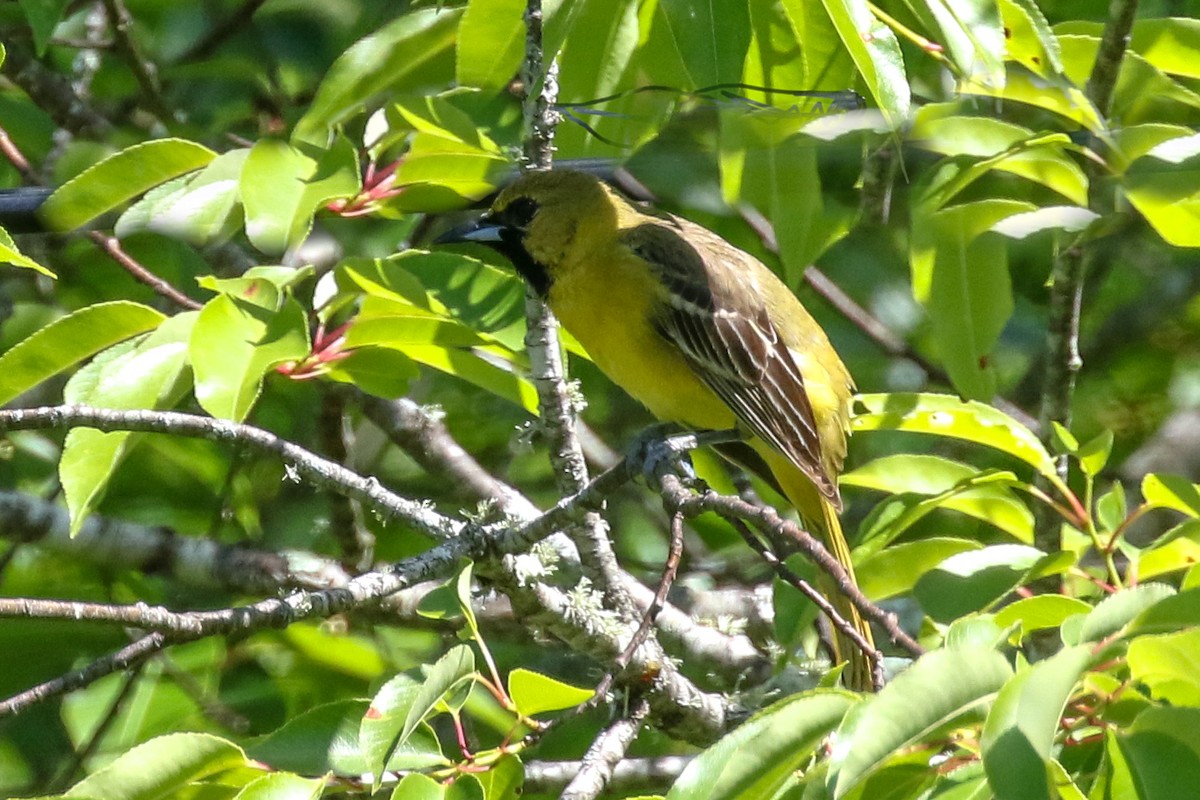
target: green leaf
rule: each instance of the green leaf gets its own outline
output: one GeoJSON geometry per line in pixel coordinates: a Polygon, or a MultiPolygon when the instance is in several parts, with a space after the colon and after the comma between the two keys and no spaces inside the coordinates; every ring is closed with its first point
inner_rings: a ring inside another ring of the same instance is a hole
{"type": "Polygon", "coordinates": [[[855,565],[856,578],[860,588],[871,600],[878,601],[909,592],[921,577],[953,555],[979,549],[982,545],[969,540],[949,538],[932,538],[911,542],[905,542],[891,546],[864,559],[855,565]]]}
{"type": "Polygon", "coordinates": [[[1196,786],[1200,785],[1200,708],[1148,708],[1137,717],[1126,732],[1114,734],[1110,741],[1119,749],[1119,757],[1127,771],[1126,781],[1123,785],[1115,780],[1109,797],[1135,797],[1139,800],[1182,800],[1194,795],[1196,786]]]}
{"type": "Polygon", "coordinates": [[[1043,553],[1035,548],[1018,544],[1002,544],[952,555],[938,566],[921,577],[914,588],[914,595],[931,617],[940,622],[948,622],[965,614],[985,608],[1017,586],[1029,570],[1043,557],[1043,553]]]}
{"type": "Polygon", "coordinates": [[[1190,587],[1185,583],[1183,589],[1177,594],[1170,593],[1163,584],[1147,584],[1158,588],[1153,595],[1159,598],[1156,602],[1152,602],[1138,614],[1129,627],[1128,634],[1172,632],[1181,628],[1200,626],[1200,589],[1190,587]]]}
{"type": "Polygon", "coordinates": [[[477,773],[473,775],[482,785],[484,796],[487,800],[518,800],[522,796],[525,771],[519,757],[514,754],[505,754],[485,772],[477,773]]]}
{"type": "Polygon", "coordinates": [[[996,393],[995,369],[990,364],[991,351],[1013,310],[1012,291],[1007,261],[1007,246],[1000,238],[984,234],[999,221],[1031,208],[1026,202],[992,199],[921,214],[914,221],[910,256],[915,298],[927,309],[944,364],[956,388],[967,398],[988,400],[996,393]]]}
{"type": "MultiPolygon", "coordinates": [[[[195,376],[196,401],[213,416],[240,422],[246,418],[257,399],[266,373],[279,364],[304,358],[310,351],[307,319],[303,309],[294,299],[286,298],[278,311],[266,308],[228,294],[222,294],[207,303],[200,313],[189,344],[189,353],[195,376]]],[[[256,284],[258,294],[266,294],[269,285],[263,280],[256,284]]]]}
{"type": "Polygon", "coordinates": [[[983,761],[990,785],[998,800],[1036,800],[1050,797],[1047,772],[1052,747],[1062,713],[1082,673],[1093,658],[1090,647],[1076,647],[1066,649],[1020,672],[1001,689],[985,722],[981,742],[983,761]]]}
{"type": "Polygon", "coordinates": [[[744,61],[750,42],[750,22],[747,4],[742,0],[713,0],[700,4],[687,0],[659,0],[658,5],[661,15],[655,23],[665,25],[670,37],[681,56],[688,78],[688,85],[679,87],[683,89],[696,89],[740,80],[744,61]]]}
{"type": "Polygon", "coordinates": [[[400,16],[375,33],[359,41],[340,56],[327,73],[307,111],[294,128],[293,140],[325,145],[332,130],[359,113],[376,97],[389,93],[414,92],[426,80],[442,84],[447,83],[453,70],[453,48],[462,10],[458,8],[422,8],[400,16]]]}
{"type": "Polygon", "coordinates": [[[1137,576],[1142,581],[1163,574],[1190,567],[1200,562],[1200,520],[1189,519],[1169,531],[1157,540],[1152,546],[1141,552],[1136,562],[1137,576]]]}
{"type": "Polygon", "coordinates": [[[1177,706],[1200,706],[1200,627],[1158,636],[1141,636],[1134,639],[1129,645],[1127,657],[1131,678],[1147,687],[1153,698],[1177,706]]]}
{"type": "Polygon", "coordinates": [[[447,765],[451,763],[442,755],[437,739],[428,727],[418,722],[403,736],[407,721],[422,693],[422,684],[407,674],[398,674],[383,685],[373,698],[359,728],[358,745],[366,760],[367,771],[374,775],[377,788],[384,769],[416,769],[447,765]]]}
{"type": "Polygon", "coordinates": [[[811,760],[815,750],[857,700],[856,695],[838,690],[817,690],[798,694],[776,703],[750,719],[693,760],[679,777],[667,795],[667,800],[736,800],[772,797],[785,783],[791,774],[811,760]]]}
{"type": "Polygon", "coordinates": [[[239,148],[219,155],[196,175],[177,179],[154,189],[124,212],[115,224],[114,233],[120,239],[138,231],[149,230],[199,246],[226,241],[242,224],[239,185],[241,174],[250,152],[249,148],[239,148]]]}
{"type": "Polygon", "coordinates": [[[634,0],[575,0],[571,31],[567,34],[560,59],[559,96],[561,102],[584,102],[610,95],[617,90],[637,47],[639,33],[637,15],[638,3],[634,0]]]}
{"type": "Polygon", "coordinates": [[[925,654],[883,688],[880,693],[854,707],[839,728],[830,754],[827,787],[835,799],[844,797],[869,774],[877,769],[897,751],[922,741],[926,736],[963,717],[980,714],[1013,673],[1006,659],[992,648],[964,647],[936,650],[925,654]]]}
{"type": "Polygon", "coordinates": [[[71,788],[64,796],[82,798],[103,798],[107,800],[152,800],[176,795],[191,783],[246,764],[246,758],[240,747],[227,740],[203,733],[176,733],[156,738],[134,747],[71,788]]]}
{"type": "Polygon", "coordinates": [[[1079,634],[1079,643],[1099,641],[1117,632],[1143,612],[1163,600],[1176,594],[1173,588],[1164,584],[1148,583],[1120,591],[1102,600],[1084,619],[1079,634]]]}
{"type": "Polygon", "coordinates": [[[1094,477],[1100,474],[1109,461],[1114,441],[1114,436],[1111,430],[1105,430],[1080,448],[1078,455],[1081,467],[1087,475],[1094,477]]]}
{"type": "Polygon", "coordinates": [[[12,238],[6,230],[0,227],[0,263],[7,264],[20,268],[32,269],[50,278],[57,277],[53,272],[22,253],[12,238]]]}
{"type": "Polygon", "coordinates": [[[1043,232],[1052,230],[1076,233],[1083,231],[1101,218],[1099,214],[1088,209],[1076,206],[1045,206],[1035,210],[1014,214],[998,222],[990,230],[1013,240],[1021,240],[1043,232]]]}
{"type": "MultiPolygon", "coordinates": [[[[900,125],[908,115],[911,96],[899,43],[891,29],[876,18],[865,0],[822,0],[824,7],[837,31],[838,35],[857,67],[872,97],[894,127],[900,125]]],[[[802,15],[804,0],[784,0],[785,9],[793,20],[802,15]]]]}
{"type": "MultiPolygon", "coordinates": [[[[151,334],[137,343],[130,342],[109,351],[73,379],[69,393],[71,402],[108,409],[154,409],[173,406],[184,391],[177,383],[187,362],[187,341],[199,316],[194,312],[186,312],[166,320],[151,334]]],[[[83,522],[99,503],[113,474],[137,437],[134,433],[123,431],[104,432],[83,427],[71,429],[65,440],[59,464],[59,474],[71,519],[71,536],[77,534],[83,522]]]]}
{"type": "Polygon", "coordinates": [[[975,81],[963,81],[958,88],[963,95],[977,94],[1009,102],[1025,104],[1051,112],[1079,125],[1098,135],[1103,135],[1107,129],[1103,118],[1081,88],[1070,81],[1059,78],[1048,81],[1034,72],[1026,72],[1022,70],[1009,70],[1005,84],[1001,89],[975,81]]]}
{"type": "Polygon", "coordinates": [[[854,432],[889,430],[939,435],[972,442],[994,448],[1020,459],[1047,477],[1056,476],[1054,461],[1035,434],[1010,417],[990,406],[973,401],[965,402],[951,395],[886,393],[857,395],[854,400],[855,409],[850,423],[854,432]]]}
{"type": "Polygon", "coordinates": [[[1014,174],[1043,185],[1059,193],[1080,207],[1088,204],[1088,180],[1082,169],[1065,152],[1064,141],[1045,137],[1019,125],[995,118],[963,116],[953,113],[959,108],[959,104],[945,103],[923,107],[915,116],[911,137],[929,150],[952,157],[965,156],[989,160],[985,167],[1014,174]]]}
{"type": "MultiPolygon", "coordinates": [[[[1189,17],[1134,20],[1128,47],[1156,68],[1166,73],[1192,78],[1200,78],[1200,67],[1196,62],[1196,54],[1200,52],[1200,21],[1189,17]]],[[[1103,24],[1083,20],[1069,20],[1056,27],[1060,34],[1084,34],[1097,39],[1103,34],[1103,24]]]]}
{"type": "Polygon", "coordinates": [[[525,7],[523,0],[469,0],[462,15],[457,34],[455,80],[459,86],[473,86],[494,90],[502,89],[514,78],[521,63],[525,47],[525,29],[523,18],[525,7]]]}
{"type": "Polygon", "coordinates": [[[395,800],[443,800],[446,795],[446,787],[429,777],[418,773],[412,773],[403,777],[396,786],[391,796],[395,800]]]}
{"type": "Polygon", "coordinates": [[[822,189],[817,160],[819,142],[807,136],[789,134],[809,118],[803,115],[754,115],[738,107],[721,115],[720,159],[722,188],[727,203],[733,207],[748,203],[770,220],[787,281],[792,284],[800,283],[805,270],[829,247],[847,234],[855,221],[857,210],[834,202],[822,189]],[[807,191],[795,192],[795,186],[806,186],[807,191]]]}
{"type": "Polygon", "coordinates": [[[425,681],[421,685],[414,698],[398,740],[398,744],[403,744],[417,727],[435,713],[439,705],[462,683],[473,680],[475,668],[473,651],[466,645],[459,645],[452,648],[430,667],[426,671],[425,681]]]}
{"type": "Polygon", "coordinates": [[[509,673],[508,680],[508,691],[520,714],[528,718],[540,713],[572,708],[590,699],[595,694],[592,689],[578,688],[533,671],[522,668],[518,668],[509,673]]]}
{"type": "Polygon", "coordinates": [[[412,380],[418,377],[419,369],[412,359],[398,351],[384,348],[365,348],[352,351],[330,365],[325,374],[332,380],[352,384],[368,394],[388,399],[396,399],[407,394],[412,380]]]}
{"type": "Polygon", "coordinates": [[[1001,22],[1001,16],[995,0],[958,0],[952,3],[944,0],[925,0],[925,2],[911,5],[919,17],[930,17],[941,34],[937,39],[946,48],[960,75],[970,79],[1000,87],[1005,83],[1005,73],[1002,56],[1005,50],[1005,37],[1001,22]]]}
{"type": "Polygon", "coordinates": [[[1057,627],[1070,617],[1090,612],[1091,606],[1081,600],[1060,595],[1039,595],[1032,597],[1024,598],[1008,605],[996,613],[995,622],[1000,627],[1006,629],[1018,623],[1017,639],[1021,639],[1031,632],[1057,627]]]}
{"type": "Polygon", "coordinates": [[[516,372],[515,368],[503,366],[494,359],[484,359],[470,352],[435,346],[408,345],[404,349],[404,353],[415,361],[437,369],[460,378],[521,407],[536,416],[538,412],[537,390],[529,380],[516,372]]]}
{"type": "Polygon", "coordinates": [[[1200,487],[1180,476],[1150,473],[1143,478],[1141,490],[1144,499],[1151,508],[1164,508],[1176,510],[1192,518],[1200,518],[1200,487]]]}
{"type": "Polygon", "coordinates": [[[126,301],[115,301],[86,307],[54,321],[27,337],[0,356],[0,405],[6,404],[13,398],[84,359],[128,338],[154,329],[166,319],[161,313],[147,306],[126,301]]]}
{"type": "Polygon", "coordinates": [[[277,254],[297,245],[309,234],[315,212],[330,200],[353,195],[361,189],[356,151],[347,139],[339,137],[329,150],[320,150],[304,144],[294,146],[280,140],[262,139],[256,143],[247,157],[239,179],[239,188],[246,215],[246,234],[255,247],[266,253],[277,254]]]}
{"type": "Polygon", "coordinates": [[[999,8],[1007,38],[1005,49],[1007,57],[1021,64],[1036,75],[1047,77],[1062,75],[1063,69],[1059,44],[1042,12],[1034,0],[999,0],[999,8]]]}
{"type": "MultiPolygon", "coordinates": [[[[1008,473],[981,472],[971,467],[935,456],[899,454],[876,459],[840,477],[840,485],[874,489],[896,495],[909,493],[928,496],[932,499],[911,505],[906,513],[893,520],[887,538],[888,542],[934,509],[943,508],[965,514],[993,525],[1023,542],[1032,542],[1033,515],[1010,488],[1015,479],[1008,473]]],[[[873,540],[878,534],[873,532],[869,536],[868,545],[881,546],[873,540]]],[[[875,525],[867,530],[879,530],[875,525]]]]}
{"type": "Polygon", "coordinates": [[[1128,200],[1167,243],[1182,247],[1200,247],[1200,191],[1196,179],[1200,171],[1200,158],[1192,147],[1198,139],[1193,135],[1163,142],[1151,149],[1145,156],[1134,161],[1126,171],[1122,180],[1128,200]],[[1179,152],[1185,153],[1187,157],[1177,158],[1179,152]],[[1181,145],[1186,145],[1190,150],[1180,150],[1181,145]]]}
{"type": "Polygon", "coordinates": [[[261,777],[246,785],[236,796],[235,800],[315,800],[323,794],[325,781],[321,779],[307,779],[291,773],[276,773],[261,777]]]}
{"type": "MultiPolygon", "coordinates": [[[[69,4],[69,0],[18,0],[33,35],[36,54],[40,58],[44,55],[51,36],[63,17],[64,12],[69,4]]],[[[4,59],[0,57],[0,64],[4,59]]]]}
{"type": "Polygon", "coordinates": [[[41,215],[54,229],[66,231],[74,229],[157,185],[183,174],[203,167],[216,157],[216,153],[196,143],[179,139],[159,139],[135,145],[105,159],[56,189],[41,208],[41,215]]]}
{"type": "Polygon", "coordinates": [[[359,726],[368,707],[366,700],[343,700],[306,710],[286,722],[283,726],[248,746],[247,751],[249,756],[276,769],[311,774],[330,772],[344,776],[359,776],[370,769],[359,743],[359,726]]]}
{"type": "Polygon", "coordinates": [[[1124,488],[1118,480],[1096,501],[1096,516],[1102,530],[1110,533],[1116,531],[1127,518],[1127,509],[1124,488]]]}

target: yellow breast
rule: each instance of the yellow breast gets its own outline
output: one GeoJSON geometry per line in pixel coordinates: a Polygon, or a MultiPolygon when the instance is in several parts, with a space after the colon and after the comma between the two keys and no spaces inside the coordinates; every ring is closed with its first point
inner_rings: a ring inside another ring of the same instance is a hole
{"type": "Polygon", "coordinates": [[[611,380],[644,405],[659,419],[705,429],[729,429],[737,422],[729,408],[696,377],[677,349],[657,334],[652,323],[652,310],[656,288],[645,267],[634,255],[612,250],[588,253],[586,268],[561,268],[549,293],[548,304],[567,330],[581,343],[595,363],[611,380]]]}

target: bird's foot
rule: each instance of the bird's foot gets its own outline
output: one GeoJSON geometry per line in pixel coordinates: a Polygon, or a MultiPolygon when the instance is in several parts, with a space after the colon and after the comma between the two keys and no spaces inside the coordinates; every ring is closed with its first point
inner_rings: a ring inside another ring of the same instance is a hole
{"type": "Polygon", "coordinates": [[[673,473],[690,482],[697,477],[688,452],[697,446],[695,434],[680,431],[678,426],[670,423],[661,423],[650,426],[639,433],[631,443],[626,452],[626,459],[632,472],[640,472],[651,485],[657,485],[661,475],[667,472],[673,473]]]}

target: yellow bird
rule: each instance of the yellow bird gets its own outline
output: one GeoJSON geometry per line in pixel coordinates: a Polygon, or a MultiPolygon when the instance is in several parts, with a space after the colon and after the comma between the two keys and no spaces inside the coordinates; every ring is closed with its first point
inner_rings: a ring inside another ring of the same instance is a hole
{"type": "MultiPolygon", "coordinates": [[[[559,170],[526,174],[505,189],[482,219],[439,240],[482,242],[505,254],[607,376],[661,419],[697,429],[743,430],[747,442],[717,448],[774,483],[795,507],[809,528],[853,577],[850,553],[837,516],[841,506],[837,480],[845,454],[852,378],[820,327],[788,288],[761,262],[703,227],[672,215],[640,210],[596,177],[578,172],[559,170]]],[[[848,636],[836,632],[834,659],[847,662],[845,685],[860,690],[872,689],[871,661],[848,636]]],[[[870,626],[823,571],[820,584],[838,612],[871,644],[870,626]]]]}

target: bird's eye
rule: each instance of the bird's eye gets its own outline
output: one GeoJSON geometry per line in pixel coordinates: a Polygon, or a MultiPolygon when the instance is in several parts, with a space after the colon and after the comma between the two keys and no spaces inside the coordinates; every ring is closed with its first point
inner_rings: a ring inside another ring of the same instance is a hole
{"type": "Polygon", "coordinates": [[[527,229],[539,209],[538,202],[526,197],[520,197],[510,203],[496,215],[507,227],[523,230],[527,229]]]}

